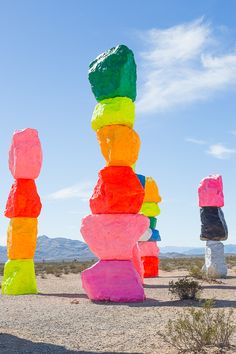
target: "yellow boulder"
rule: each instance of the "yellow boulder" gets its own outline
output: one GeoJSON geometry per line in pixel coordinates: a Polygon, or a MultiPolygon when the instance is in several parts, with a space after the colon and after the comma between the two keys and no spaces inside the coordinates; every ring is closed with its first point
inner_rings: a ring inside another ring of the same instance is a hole
{"type": "Polygon", "coordinates": [[[8,227],[7,238],[7,246],[8,258],[12,260],[17,259],[30,259],[34,257],[36,247],[37,235],[37,227],[38,223],[37,218],[30,218],[18,217],[11,219],[8,227]]]}
{"type": "Polygon", "coordinates": [[[157,203],[153,202],[144,202],[142,205],[140,213],[146,216],[150,217],[154,217],[159,215],[160,213],[160,209],[157,203]]]}
{"type": "Polygon", "coordinates": [[[145,193],[144,202],[153,202],[157,203],[161,202],[162,199],[159,193],[158,187],[155,181],[152,177],[146,177],[145,184],[145,193]]]}
{"type": "Polygon", "coordinates": [[[93,130],[97,130],[106,125],[111,125],[118,124],[125,125],[132,128],[134,124],[135,116],[135,105],[131,99],[126,97],[117,97],[105,99],[101,101],[96,105],[92,116],[91,125],[93,130]]]}
{"type": "Polygon", "coordinates": [[[132,129],[124,125],[109,125],[97,130],[97,138],[99,142],[102,153],[106,161],[108,166],[132,166],[137,161],[140,147],[140,139],[137,133],[132,129]]]}
{"type": "Polygon", "coordinates": [[[32,259],[21,259],[17,260],[10,260],[5,263],[3,280],[2,283],[2,295],[14,295],[33,294],[37,293],[36,281],[35,276],[34,263],[32,259]]]}

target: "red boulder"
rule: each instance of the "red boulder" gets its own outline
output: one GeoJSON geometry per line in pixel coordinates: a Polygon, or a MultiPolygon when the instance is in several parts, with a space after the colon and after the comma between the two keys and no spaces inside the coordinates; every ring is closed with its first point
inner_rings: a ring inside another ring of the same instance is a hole
{"type": "Polygon", "coordinates": [[[5,216],[9,218],[20,217],[24,217],[37,218],[40,213],[42,205],[37,190],[35,182],[33,179],[17,179],[12,186],[10,192],[7,202],[5,212],[4,211],[5,216]]]}
{"type": "Polygon", "coordinates": [[[134,214],[139,213],[144,197],[144,190],[139,180],[130,166],[110,166],[102,169],[99,173],[99,178],[90,201],[90,208],[93,214],[134,214]]]}

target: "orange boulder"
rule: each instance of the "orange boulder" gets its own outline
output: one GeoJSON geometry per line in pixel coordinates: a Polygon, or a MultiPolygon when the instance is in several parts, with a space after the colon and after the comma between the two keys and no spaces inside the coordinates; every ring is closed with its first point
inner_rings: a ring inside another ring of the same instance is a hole
{"type": "Polygon", "coordinates": [[[8,258],[12,260],[15,259],[33,259],[36,247],[37,233],[37,225],[38,223],[36,218],[26,218],[20,217],[22,218],[12,218],[10,222],[8,227],[7,238],[7,242],[8,258]]]}
{"type": "Polygon", "coordinates": [[[153,202],[157,203],[161,202],[161,195],[160,197],[158,187],[155,181],[152,177],[146,177],[145,184],[145,193],[144,202],[153,202]]]}
{"type": "Polygon", "coordinates": [[[144,194],[144,190],[139,180],[131,167],[125,166],[110,166],[102,169],[99,173],[99,178],[90,201],[90,208],[93,214],[134,214],[138,213],[142,205],[144,194]]]}
{"type": "Polygon", "coordinates": [[[140,147],[140,139],[137,133],[132,129],[124,125],[111,125],[103,127],[97,131],[97,138],[99,142],[102,153],[106,161],[108,166],[131,166],[137,161],[140,147]]]}
{"type": "Polygon", "coordinates": [[[22,217],[37,218],[39,215],[42,207],[39,195],[38,196],[36,185],[34,179],[17,179],[12,186],[7,202],[5,212],[5,216],[9,218],[22,217]]]}

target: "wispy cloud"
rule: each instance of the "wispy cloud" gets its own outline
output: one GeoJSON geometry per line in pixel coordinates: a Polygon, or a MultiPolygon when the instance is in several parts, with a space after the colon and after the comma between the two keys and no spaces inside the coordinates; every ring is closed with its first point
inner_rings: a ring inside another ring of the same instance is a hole
{"type": "Polygon", "coordinates": [[[47,198],[48,199],[56,200],[63,199],[79,198],[84,201],[88,200],[92,194],[94,183],[90,182],[82,182],[65,188],[63,188],[48,195],[47,198]]]}
{"type": "Polygon", "coordinates": [[[217,39],[212,26],[201,18],[194,21],[165,29],[153,29],[142,33],[142,39],[144,44],[147,48],[146,52],[141,53],[142,81],[142,86],[137,104],[137,110],[141,113],[153,113],[165,110],[178,105],[190,103],[199,100],[205,100],[212,96],[216,91],[225,89],[232,85],[236,85],[236,52],[233,50],[227,53],[222,50],[226,44],[217,39]]]}
{"type": "Polygon", "coordinates": [[[220,143],[212,145],[211,145],[207,151],[206,152],[210,155],[216,158],[221,159],[228,159],[231,157],[236,154],[236,149],[227,148],[227,147],[220,143]]]}
{"type": "Polygon", "coordinates": [[[203,145],[207,144],[207,142],[203,140],[192,138],[186,138],[185,141],[188,142],[199,145],[203,145]]]}

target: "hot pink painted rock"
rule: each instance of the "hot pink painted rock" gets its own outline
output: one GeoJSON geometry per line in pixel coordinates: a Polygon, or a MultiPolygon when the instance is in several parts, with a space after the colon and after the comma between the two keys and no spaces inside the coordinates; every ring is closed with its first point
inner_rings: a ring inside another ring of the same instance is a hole
{"type": "Polygon", "coordinates": [[[209,206],[216,207],[223,207],[224,205],[223,183],[222,178],[220,175],[209,175],[202,180],[198,188],[199,204],[200,207],[205,207],[209,206]]]}
{"type": "Polygon", "coordinates": [[[133,259],[132,257],[133,264],[136,270],[140,276],[143,284],[144,274],[144,270],[143,263],[141,259],[141,255],[140,250],[138,243],[136,243],[133,249],[133,259]]]}
{"type": "Polygon", "coordinates": [[[36,179],[39,175],[42,163],[42,151],[40,141],[38,137],[38,133],[36,129],[27,128],[27,129],[16,131],[13,135],[12,141],[9,152],[9,168],[12,174],[15,179],[21,178],[22,179],[36,179]]]}
{"type": "Polygon", "coordinates": [[[151,242],[139,241],[138,243],[139,245],[141,257],[146,256],[154,256],[158,257],[159,253],[159,249],[156,242],[151,242]]]}
{"type": "Polygon", "coordinates": [[[82,221],[81,232],[85,241],[89,246],[92,252],[99,258],[103,260],[130,260],[133,256],[133,248],[135,244],[148,227],[149,225],[149,219],[141,214],[99,214],[95,215],[90,215],[85,217],[82,221]]]}
{"type": "Polygon", "coordinates": [[[135,269],[132,262],[133,261],[100,261],[81,273],[82,280],[82,284],[88,296],[91,300],[100,301],[125,302],[139,302],[145,300],[145,295],[140,276],[135,269]]]}

